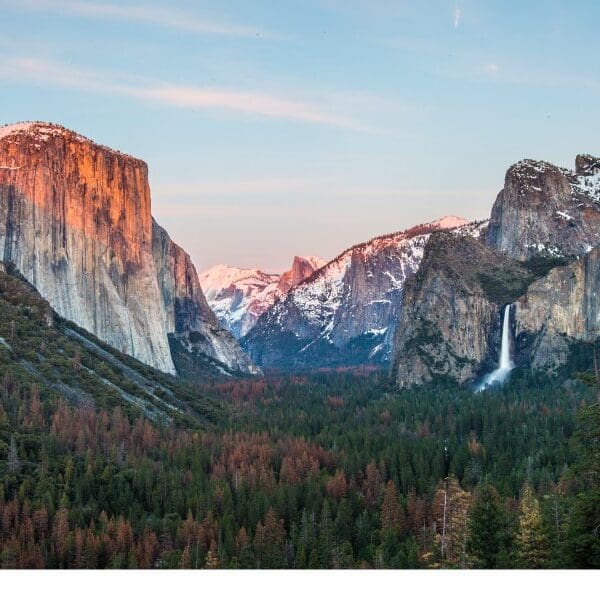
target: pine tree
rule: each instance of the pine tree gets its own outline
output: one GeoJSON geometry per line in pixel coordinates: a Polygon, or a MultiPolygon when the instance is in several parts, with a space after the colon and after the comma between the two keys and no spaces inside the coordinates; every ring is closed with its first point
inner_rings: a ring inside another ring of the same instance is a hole
{"type": "Polygon", "coordinates": [[[189,545],[186,545],[182,553],[181,559],[180,562],[180,568],[183,569],[190,569],[191,567],[191,550],[189,545]]]}
{"type": "Polygon", "coordinates": [[[476,567],[488,569],[507,567],[507,555],[510,542],[510,533],[508,529],[508,521],[505,509],[496,488],[491,483],[484,483],[476,492],[469,519],[468,528],[467,550],[473,558],[476,567]]]}
{"type": "Polygon", "coordinates": [[[235,544],[238,564],[239,568],[250,569],[254,567],[254,559],[250,543],[250,539],[245,528],[241,527],[236,537],[235,544]]]}
{"type": "Polygon", "coordinates": [[[338,469],[335,474],[334,477],[329,480],[326,487],[328,495],[337,500],[342,499],[346,494],[348,489],[348,485],[346,479],[343,469],[338,469]]]}
{"type": "Polygon", "coordinates": [[[269,508],[265,517],[264,526],[260,521],[257,525],[254,540],[254,545],[260,568],[269,568],[274,569],[281,568],[285,568],[286,564],[285,535],[283,520],[279,519],[273,509],[269,508]]]}
{"type": "Polygon", "coordinates": [[[69,543],[69,531],[68,512],[66,508],[60,508],[57,512],[54,518],[54,522],[52,534],[55,550],[55,555],[60,562],[61,566],[66,566],[66,561],[69,543]]]}
{"type": "Polygon", "coordinates": [[[549,553],[549,541],[544,531],[539,503],[535,497],[532,489],[530,485],[526,484],[523,490],[519,510],[519,529],[516,537],[517,549],[520,565],[526,568],[531,568],[538,569],[546,567],[548,563],[549,553]]]}
{"type": "Polygon", "coordinates": [[[380,497],[382,484],[380,472],[376,465],[375,461],[371,461],[366,467],[365,478],[362,487],[362,491],[367,504],[372,507],[377,503],[380,497]]]}
{"type": "Polygon", "coordinates": [[[206,557],[205,566],[206,569],[218,569],[220,565],[216,543],[213,539],[213,541],[210,548],[207,553],[206,557]]]}
{"type": "Polygon", "coordinates": [[[577,446],[578,460],[574,467],[573,472],[577,491],[569,519],[565,546],[566,552],[566,561],[568,566],[580,568],[600,568],[600,488],[600,404],[597,403],[583,409],[580,414],[577,432],[575,438],[577,446]]]}
{"type": "Polygon", "coordinates": [[[398,494],[394,483],[390,480],[385,487],[381,509],[380,516],[382,530],[391,532],[397,535],[404,529],[405,521],[404,512],[398,500],[398,494]]]}
{"type": "Polygon", "coordinates": [[[450,476],[441,481],[436,490],[433,503],[433,515],[436,529],[435,533],[436,553],[439,557],[440,565],[444,566],[467,567],[466,552],[467,530],[468,513],[472,502],[472,498],[470,493],[462,489],[456,477],[450,476]]]}
{"type": "Polygon", "coordinates": [[[330,510],[328,501],[326,500],[323,505],[318,531],[318,546],[319,564],[320,568],[326,569],[331,567],[333,544],[333,529],[330,510]]]}

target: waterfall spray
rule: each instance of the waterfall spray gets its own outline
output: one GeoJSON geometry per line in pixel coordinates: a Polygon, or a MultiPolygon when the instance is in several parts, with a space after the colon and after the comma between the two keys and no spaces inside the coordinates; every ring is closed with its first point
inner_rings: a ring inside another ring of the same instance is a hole
{"type": "Polygon", "coordinates": [[[501,384],[507,379],[510,371],[515,367],[511,357],[511,340],[510,317],[511,306],[509,303],[505,308],[503,316],[501,344],[499,362],[498,367],[493,371],[487,375],[477,389],[477,391],[482,391],[489,387],[497,384],[501,384]]]}

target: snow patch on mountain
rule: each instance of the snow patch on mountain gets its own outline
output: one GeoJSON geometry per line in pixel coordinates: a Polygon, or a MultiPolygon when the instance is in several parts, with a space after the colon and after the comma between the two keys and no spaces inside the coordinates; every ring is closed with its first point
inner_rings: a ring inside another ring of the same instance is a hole
{"type": "Polygon", "coordinates": [[[239,268],[221,264],[207,270],[200,275],[200,283],[208,302],[222,325],[226,327],[238,338],[247,334],[257,321],[258,317],[271,307],[277,300],[285,296],[289,289],[321,267],[325,261],[315,255],[305,257],[295,257],[291,268],[282,274],[269,273],[257,268],[239,268]]]}
{"type": "Polygon", "coordinates": [[[267,367],[308,366],[324,353],[329,353],[332,362],[345,360],[359,362],[386,360],[391,351],[395,326],[401,309],[403,289],[406,279],[417,271],[429,236],[433,231],[452,230],[458,234],[479,236],[485,226],[484,222],[474,224],[460,217],[448,216],[433,222],[414,227],[408,230],[380,236],[348,249],[290,290],[288,294],[261,316],[253,330],[242,340],[242,344],[255,360],[267,367]]]}
{"type": "Polygon", "coordinates": [[[594,203],[600,203],[600,172],[590,175],[582,175],[576,176],[575,180],[571,185],[576,193],[587,195],[594,203]]]}

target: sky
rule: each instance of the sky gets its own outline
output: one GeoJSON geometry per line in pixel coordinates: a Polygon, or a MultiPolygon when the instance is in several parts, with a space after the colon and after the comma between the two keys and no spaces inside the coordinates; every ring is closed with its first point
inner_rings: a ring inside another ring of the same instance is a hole
{"type": "Polygon", "coordinates": [[[318,255],[328,260],[355,243],[451,214],[477,219],[487,217],[509,166],[522,158],[544,159],[572,169],[576,153],[600,154],[600,3],[596,0],[447,1],[317,0],[122,1],[108,0],[0,0],[0,124],[34,119],[59,123],[106,145],[144,159],[149,166],[154,216],[191,255],[199,271],[218,263],[277,271],[287,268],[294,255],[318,255]]]}

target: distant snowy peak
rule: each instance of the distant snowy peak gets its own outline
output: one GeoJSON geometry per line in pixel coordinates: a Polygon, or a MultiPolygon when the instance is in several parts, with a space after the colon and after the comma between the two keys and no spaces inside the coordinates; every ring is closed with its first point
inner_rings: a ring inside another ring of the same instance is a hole
{"type": "Polygon", "coordinates": [[[266,286],[279,280],[280,275],[276,273],[268,273],[256,268],[240,268],[219,264],[201,273],[199,277],[202,289],[206,297],[209,301],[215,298],[224,290],[232,286],[242,289],[264,289],[266,286]]]}
{"type": "Polygon", "coordinates": [[[447,229],[451,229],[469,224],[468,220],[462,217],[452,215],[448,215],[436,220],[429,224],[432,228],[447,229]]]}
{"type": "Polygon", "coordinates": [[[326,262],[315,256],[296,256],[290,269],[282,274],[269,273],[257,268],[240,268],[223,265],[217,265],[200,274],[200,283],[209,304],[223,326],[227,327],[238,339],[245,335],[254,325],[259,316],[271,307],[275,302],[286,294],[290,288],[299,283],[326,262]]]}

